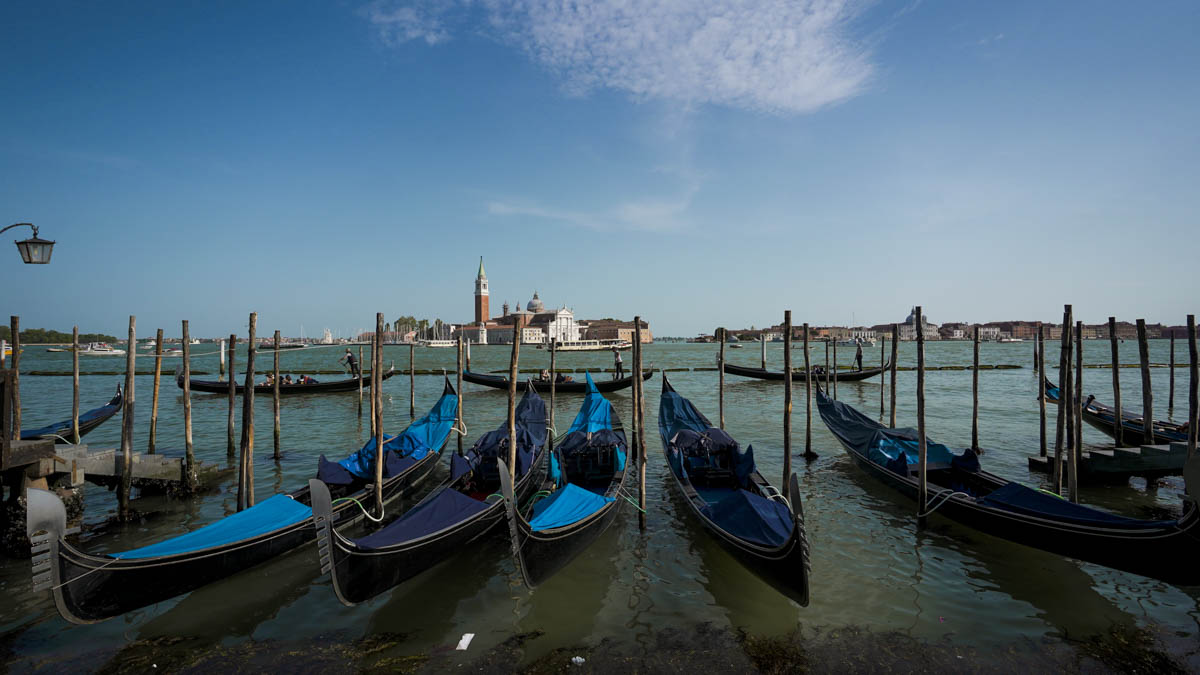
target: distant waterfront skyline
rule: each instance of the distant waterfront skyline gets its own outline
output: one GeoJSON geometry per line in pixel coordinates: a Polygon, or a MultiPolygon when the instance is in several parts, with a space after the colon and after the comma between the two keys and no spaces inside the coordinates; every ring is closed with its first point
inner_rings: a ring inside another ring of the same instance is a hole
{"type": "Polygon", "coordinates": [[[225,2],[204,5],[9,3],[0,8],[0,172],[0,226],[28,220],[57,243],[49,266],[22,266],[9,240],[0,241],[4,315],[19,314],[25,327],[124,334],[128,315],[138,315],[139,336],[178,335],[180,318],[205,338],[245,332],[247,313],[259,311],[259,331],[343,333],[374,326],[374,312],[467,321],[478,256],[485,256],[495,305],[539,291],[550,305],[568,304],[587,317],[647,318],[658,336],[691,336],[719,326],[771,325],[789,308],[797,324],[868,325],[898,321],[917,303],[936,321],[1060,320],[1064,302],[1087,324],[1117,318],[1178,325],[1195,306],[1200,274],[1190,255],[1200,247],[1200,132],[1193,119],[1200,104],[1199,4],[1184,2],[1125,5],[1019,2],[993,6],[956,3],[754,0],[735,13],[721,2],[645,3],[634,12],[621,3],[598,0],[584,13],[551,3],[375,2],[287,5],[225,2]]]}

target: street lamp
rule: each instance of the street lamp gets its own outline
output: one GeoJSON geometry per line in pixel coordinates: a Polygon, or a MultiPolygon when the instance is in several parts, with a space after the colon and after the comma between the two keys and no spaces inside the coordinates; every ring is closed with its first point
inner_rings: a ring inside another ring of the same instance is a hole
{"type": "Polygon", "coordinates": [[[1,233],[18,226],[27,226],[33,229],[33,237],[22,241],[14,241],[25,264],[46,264],[50,262],[53,247],[56,242],[40,239],[38,235],[38,227],[30,223],[16,223],[0,230],[1,233]]]}

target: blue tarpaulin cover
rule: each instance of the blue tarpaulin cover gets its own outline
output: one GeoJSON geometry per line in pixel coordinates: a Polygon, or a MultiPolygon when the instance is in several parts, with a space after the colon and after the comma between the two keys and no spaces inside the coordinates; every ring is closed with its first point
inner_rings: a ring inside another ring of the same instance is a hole
{"type": "Polygon", "coordinates": [[[584,402],[579,412],[566,433],[570,433],[575,431],[592,432],[613,427],[612,416],[612,407],[609,401],[603,397],[597,389],[591,375],[587,372],[586,377],[587,388],[584,402]]]}
{"type": "Polygon", "coordinates": [[[283,528],[311,517],[311,508],[285,495],[277,494],[245,510],[231,515],[208,525],[176,537],[137,549],[109,555],[121,559],[138,559],[172,555],[200,550],[240,541],[283,528]]]}
{"type": "Polygon", "coordinates": [[[779,547],[788,541],[793,529],[792,514],[786,505],[777,501],[766,499],[756,494],[740,489],[715,503],[711,503],[701,508],[701,512],[724,530],[740,539],[768,547],[779,547]]]}
{"type": "MultiPolygon", "coordinates": [[[[540,448],[545,445],[547,434],[545,401],[531,388],[527,388],[514,411],[514,422],[517,445],[516,476],[524,476],[532,466],[533,459],[540,448]]],[[[472,468],[478,468],[482,463],[487,465],[487,473],[491,475],[497,470],[495,461],[497,457],[509,462],[509,438],[507,420],[497,428],[485,434],[476,441],[471,450],[475,457],[472,461],[472,468]]]]}
{"type": "MultiPolygon", "coordinates": [[[[384,443],[384,451],[389,454],[394,453],[399,457],[420,460],[429,452],[437,452],[444,444],[456,420],[457,395],[449,391],[444,394],[427,414],[411,424],[403,432],[384,443]]],[[[361,479],[372,479],[375,474],[375,440],[373,436],[362,449],[338,463],[350,473],[361,479]]],[[[390,457],[385,454],[385,463],[390,463],[390,457]]],[[[385,477],[396,474],[385,471],[385,477]]]]}
{"type": "Polygon", "coordinates": [[[1010,482],[979,500],[981,504],[1014,512],[1038,516],[1045,516],[1060,520],[1067,520],[1085,525],[1116,526],[1135,528],[1157,528],[1171,525],[1176,521],[1151,521],[1128,518],[1071,502],[1056,496],[1014,482],[1010,482]]]}
{"type": "Polygon", "coordinates": [[[660,401],[659,421],[660,433],[668,447],[667,451],[669,467],[681,478],[687,478],[687,465],[710,465],[713,455],[723,455],[729,458],[729,466],[734,472],[741,486],[748,487],[749,476],[756,471],[752,446],[742,450],[736,440],[724,431],[711,425],[708,419],[687,399],[672,390],[663,391],[660,401]]]}
{"type": "Polygon", "coordinates": [[[355,542],[360,549],[376,549],[416,539],[439,531],[487,509],[487,504],[467,496],[456,490],[447,488],[420,504],[386,527],[355,542]]]}
{"type": "Polygon", "coordinates": [[[558,528],[580,521],[598,511],[607,504],[613,502],[614,498],[603,496],[569,483],[567,485],[555,491],[548,497],[535,504],[530,525],[534,532],[558,528]]]}

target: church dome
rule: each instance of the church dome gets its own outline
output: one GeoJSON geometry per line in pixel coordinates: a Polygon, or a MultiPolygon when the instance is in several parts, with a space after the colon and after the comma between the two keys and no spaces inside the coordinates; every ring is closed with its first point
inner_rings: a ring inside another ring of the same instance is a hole
{"type": "Polygon", "coordinates": [[[544,304],[539,298],[536,290],[533,297],[526,306],[527,311],[535,313],[539,313],[544,311],[544,304]]]}

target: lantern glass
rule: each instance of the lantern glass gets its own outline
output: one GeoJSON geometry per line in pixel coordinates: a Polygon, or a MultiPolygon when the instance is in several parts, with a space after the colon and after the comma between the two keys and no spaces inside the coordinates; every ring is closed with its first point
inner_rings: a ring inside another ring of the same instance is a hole
{"type": "Polygon", "coordinates": [[[36,236],[26,240],[15,242],[21,255],[22,259],[25,264],[46,264],[50,262],[53,247],[56,242],[41,239],[36,236]]]}

